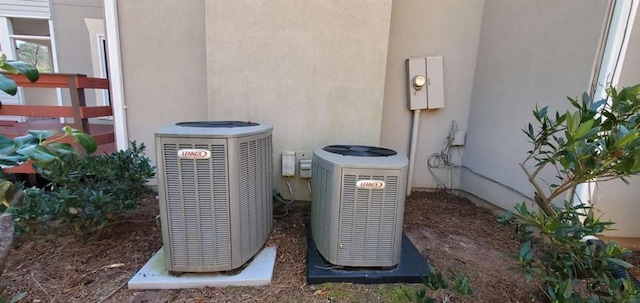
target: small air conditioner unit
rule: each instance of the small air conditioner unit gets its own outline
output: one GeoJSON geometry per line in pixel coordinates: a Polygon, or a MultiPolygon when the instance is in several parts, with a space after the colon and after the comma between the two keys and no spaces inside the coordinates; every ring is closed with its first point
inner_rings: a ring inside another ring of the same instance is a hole
{"type": "Polygon", "coordinates": [[[408,164],[408,159],[392,150],[376,147],[352,145],[333,145],[313,150],[312,184],[313,194],[312,198],[311,231],[314,242],[319,252],[328,262],[336,265],[354,267],[391,267],[397,265],[400,259],[406,182],[406,171],[408,164]]]}
{"type": "Polygon", "coordinates": [[[207,272],[231,270],[240,267],[256,254],[265,243],[272,229],[272,173],[273,169],[272,144],[272,127],[249,122],[231,121],[206,121],[202,122],[183,122],[160,129],[155,134],[157,157],[158,186],[161,224],[166,265],[169,272],[207,272]]]}

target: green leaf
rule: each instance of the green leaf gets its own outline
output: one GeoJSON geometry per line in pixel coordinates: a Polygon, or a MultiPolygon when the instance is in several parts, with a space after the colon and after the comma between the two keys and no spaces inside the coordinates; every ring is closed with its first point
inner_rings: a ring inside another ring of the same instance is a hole
{"type": "Polygon", "coordinates": [[[591,104],[591,110],[595,111],[597,110],[607,102],[607,99],[603,99],[596,101],[591,104]]]}
{"type": "Polygon", "coordinates": [[[26,297],[27,296],[27,292],[21,292],[12,297],[9,303],[16,303],[20,301],[26,297]]]}
{"type": "Polygon", "coordinates": [[[0,90],[10,95],[14,96],[17,92],[17,87],[14,81],[10,78],[5,75],[0,73],[0,90]]]}
{"type": "Polygon", "coordinates": [[[10,152],[15,148],[15,144],[13,140],[5,136],[0,135],[0,154],[6,154],[10,152]]]}
{"type": "Polygon", "coordinates": [[[523,260],[530,261],[533,257],[533,253],[531,249],[532,244],[531,241],[526,241],[522,246],[519,252],[519,257],[523,259],[523,260]]]}
{"type": "Polygon", "coordinates": [[[567,130],[573,130],[574,128],[574,121],[572,116],[570,112],[567,109],[567,112],[565,114],[567,126],[567,130]]]}
{"type": "Polygon", "coordinates": [[[619,259],[613,258],[606,258],[606,260],[610,263],[612,263],[621,266],[625,268],[632,268],[633,266],[633,265],[629,263],[619,259]]]}
{"type": "Polygon", "coordinates": [[[30,134],[36,138],[41,142],[55,135],[58,132],[51,130],[30,130],[29,133],[30,134]]]}
{"type": "Polygon", "coordinates": [[[562,286],[564,289],[563,294],[564,298],[570,298],[573,293],[572,289],[572,285],[571,280],[566,280],[566,282],[562,286]]]}
{"type": "MultiPolygon", "coordinates": [[[[10,181],[4,181],[0,183],[0,202],[4,204],[5,206],[9,207],[16,196],[16,195],[21,189],[12,182],[10,181]]],[[[21,198],[17,199],[19,202],[23,196],[18,196],[21,198]]]]}
{"type": "Polygon", "coordinates": [[[620,134],[623,135],[623,136],[628,134],[629,132],[629,130],[623,125],[621,125],[619,131],[620,129],[620,134]]]}
{"type": "Polygon", "coordinates": [[[74,138],[74,141],[78,143],[84,148],[86,152],[90,154],[96,151],[97,149],[97,143],[94,138],[87,134],[80,132],[73,132],[72,134],[74,138]]]}
{"type": "Polygon", "coordinates": [[[38,142],[37,138],[30,134],[27,134],[27,135],[16,137],[13,140],[17,149],[25,145],[32,144],[37,144],[38,142]]]}
{"type": "Polygon", "coordinates": [[[1,67],[8,72],[16,74],[22,74],[29,79],[32,83],[37,81],[39,78],[39,73],[36,67],[31,64],[25,62],[19,61],[8,61],[1,67]]]}
{"type": "Polygon", "coordinates": [[[617,149],[621,148],[625,146],[632,141],[637,138],[638,138],[638,133],[636,132],[631,132],[617,140],[615,142],[613,145],[613,149],[617,149]]]}
{"type": "Polygon", "coordinates": [[[55,143],[48,144],[47,147],[57,153],[62,154],[71,154],[75,153],[71,144],[67,143],[53,142],[55,143]]]}
{"type": "Polygon", "coordinates": [[[9,166],[13,166],[17,165],[21,162],[22,162],[26,161],[27,157],[16,153],[15,152],[9,155],[4,155],[0,156],[0,164],[9,166]]]}
{"type": "Polygon", "coordinates": [[[62,129],[65,135],[71,135],[74,130],[74,129],[67,125],[62,128],[62,129]]]}
{"type": "Polygon", "coordinates": [[[32,159],[37,162],[45,163],[49,163],[58,159],[55,155],[50,152],[47,148],[41,145],[32,145],[25,147],[18,150],[17,153],[24,155],[32,159]]]}
{"type": "Polygon", "coordinates": [[[594,121],[595,120],[591,119],[580,124],[577,129],[574,135],[574,138],[578,138],[582,137],[587,134],[592,127],[594,123],[594,121]]]}
{"type": "Polygon", "coordinates": [[[628,91],[630,95],[634,96],[638,96],[640,93],[640,84],[637,84],[631,87],[628,87],[626,88],[628,91]]]}
{"type": "Polygon", "coordinates": [[[548,106],[546,106],[541,109],[540,108],[539,115],[540,117],[544,117],[547,116],[548,108],[548,106]]]}
{"type": "Polygon", "coordinates": [[[12,182],[8,181],[4,181],[0,183],[0,203],[4,204],[7,208],[10,206],[6,198],[4,197],[7,195],[5,195],[11,188],[12,186],[16,187],[15,186],[12,182]]]}

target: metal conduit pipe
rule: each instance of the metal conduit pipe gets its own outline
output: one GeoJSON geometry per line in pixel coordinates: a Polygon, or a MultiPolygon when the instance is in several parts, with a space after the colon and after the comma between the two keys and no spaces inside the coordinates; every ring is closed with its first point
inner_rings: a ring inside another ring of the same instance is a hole
{"type": "Polygon", "coordinates": [[[410,196],[412,188],[412,183],[414,171],[417,143],[420,114],[420,109],[414,110],[412,129],[412,132],[410,144],[410,154],[408,167],[407,188],[406,196],[410,196]]]}

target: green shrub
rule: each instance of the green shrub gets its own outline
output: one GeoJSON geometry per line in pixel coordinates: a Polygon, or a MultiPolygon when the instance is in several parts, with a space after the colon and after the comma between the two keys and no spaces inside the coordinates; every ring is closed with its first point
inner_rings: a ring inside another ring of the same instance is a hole
{"type": "Polygon", "coordinates": [[[536,277],[543,283],[543,290],[550,302],[638,302],[638,294],[633,284],[625,279],[614,279],[609,269],[609,263],[617,264],[626,267],[632,266],[620,259],[630,254],[627,250],[620,248],[614,243],[609,243],[602,247],[598,247],[583,240],[585,236],[597,234],[609,229],[612,223],[601,221],[595,217],[591,207],[583,206],[574,206],[567,202],[563,208],[554,207],[555,217],[548,216],[542,211],[530,211],[524,203],[516,205],[516,210],[520,217],[516,219],[511,212],[499,221],[514,226],[522,245],[516,257],[526,275],[527,282],[536,277]],[[575,291],[581,287],[582,291],[575,291]]]}
{"type": "MultiPolygon", "coordinates": [[[[423,283],[425,287],[418,290],[411,290],[409,289],[405,290],[405,297],[412,302],[421,303],[434,303],[438,301],[429,295],[429,290],[436,292],[442,289],[447,290],[450,288],[443,275],[440,271],[433,267],[429,267],[429,274],[424,279],[423,283]]],[[[455,273],[452,273],[453,285],[452,289],[459,295],[466,296],[473,295],[474,292],[470,285],[468,276],[455,273]]],[[[445,295],[445,301],[448,301],[451,295],[445,295]]]]}
{"type": "Polygon", "coordinates": [[[543,283],[542,290],[550,302],[640,302],[639,294],[629,279],[614,279],[610,270],[610,263],[626,267],[631,265],[620,260],[629,253],[612,242],[603,247],[591,244],[584,240],[586,236],[595,236],[610,228],[613,223],[601,221],[594,217],[593,209],[587,205],[573,205],[569,201],[561,208],[553,206],[552,201],[570,192],[582,183],[620,179],[625,182],[627,177],[640,174],[640,84],[618,90],[612,87],[607,90],[607,99],[595,100],[585,92],[581,100],[568,98],[573,111],[549,113],[547,107],[533,110],[533,115],[536,121],[527,125],[523,130],[532,145],[525,160],[520,165],[535,189],[534,200],[540,210],[531,212],[523,202],[515,207],[521,219],[515,220],[512,213],[501,219],[503,223],[512,224],[522,245],[517,257],[529,281],[535,277],[543,283]],[[540,178],[543,171],[553,171],[555,176],[546,180],[540,178]]]}
{"type": "Polygon", "coordinates": [[[138,199],[148,190],[145,185],[148,179],[154,176],[154,168],[150,165],[150,161],[143,153],[145,148],[144,144],[138,145],[132,141],[130,148],[125,151],[120,151],[110,154],[81,156],[75,153],[60,155],[60,161],[54,161],[43,165],[35,164],[37,171],[50,182],[46,188],[25,188],[25,197],[22,204],[14,206],[10,209],[16,221],[20,222],[19,228],[27,229],[34,223],[44,224],[50,221],[57,221],[74,224],[79,230],[83,230],[99,228],[109,222],[117,220],[125,213],[136,208],[138,199]]]}

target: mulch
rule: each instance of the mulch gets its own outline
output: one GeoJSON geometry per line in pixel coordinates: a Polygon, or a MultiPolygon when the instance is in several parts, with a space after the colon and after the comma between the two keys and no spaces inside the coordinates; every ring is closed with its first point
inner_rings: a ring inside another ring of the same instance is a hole
{"type": "MultiPolygon", "coordinates": [[[[421,285],[357,285],[344,283],[335,285],[307,285],[305,280],[306,260],[305,222],[309,219],[309,204],[297,204],[286,212],[277,208],[273,231],[265,246],[277,246],[277,256],[275,270],[271,285],[264,287],[238,287],[145,291],[127,290],[126,283],[149,259],[162,246],[161,233],[156,217],[158,213],[158,203],[155,195],[149,195],[140,201],[138,209],[120,222],[110,224],[98,232],[83,234],[66,226],[57,226],[33,232],[17,239],[2,280],[3,284],[8,286],[5,294],[27,293],[28,302],[378,302],[389,301],[388,290],[392,287],[415,290],[421,285]]],[[[464,274],[468,276],[475,294],[467,297],[458,296],[452,292],[440,291],[431,294],[441,302],[446,298],[451,302],[536,302],[537,286],[533,283],[526,283],[522,274],[515,270],[517,263],[508,255],[516,253],[519,247],[510,229],[497,223],[495,215],[463,198],[447,193],[415,192],[406,201],[404,226],[405,232],[430,263],[448,277],[464,274]]],[[[396,296],[397,302],[403,302],[401,297],[396,296]]]]}

